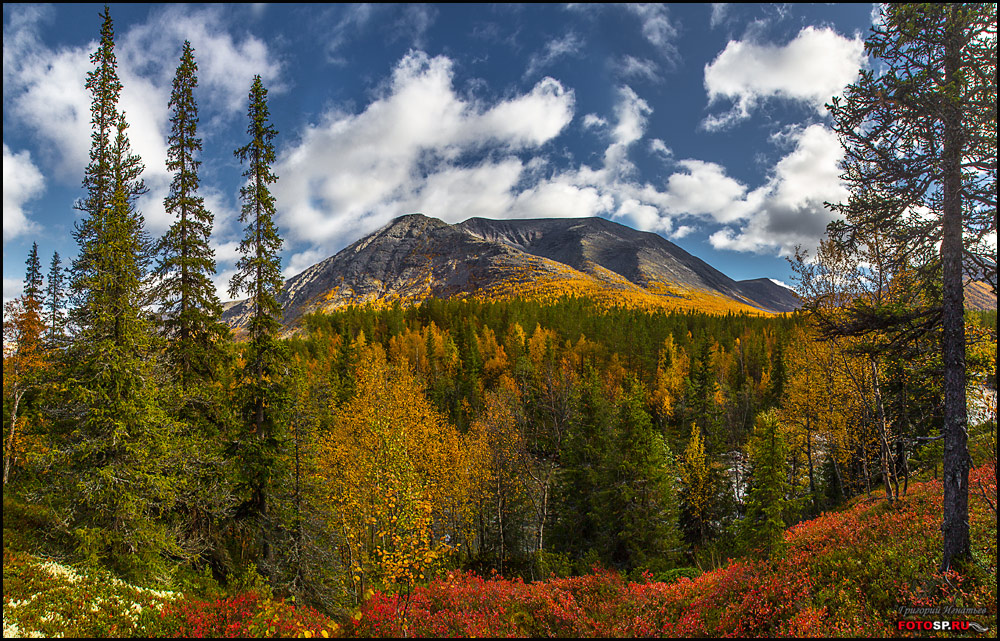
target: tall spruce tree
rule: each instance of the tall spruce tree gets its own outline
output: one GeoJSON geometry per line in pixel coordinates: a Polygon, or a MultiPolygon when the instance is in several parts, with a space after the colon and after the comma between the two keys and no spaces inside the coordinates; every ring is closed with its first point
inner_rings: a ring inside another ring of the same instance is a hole
{"type": "Polygon", "coordinates": [[[163,208],[176,219],[157,245],[158,260],[155,272],[158,281],[153,297],[161,306],[161,327],[166,339],[166,354],[169,383],[163,386],[164,404],[170,414],[185,426],[173,444],[179,453],[181,472],[188,481],[177,496],[178,530],[181,534],[181,544],[193,555],[218,551],[214,523],[228,514],[233,499],[231,481],[224,470],[222,445],[218,437],[219,427],[229,422],[220,376],[226,366],[228,327],[221,322],[222,309],[213,282],[216,266],[213,249],[209,245],[214,219],[199,193],[199,154],[202,150],[202,141],[197,134],[199,118],[194,92],[198,85],[197,64],[190,41],[184,41],[168,107],[172,110],[166,168],[174,174],[163,208]]]}
{"type": "Polygon", "coordinates": [[[38,255],[38,250],[37,243],[33,243],[32,247],[26,260],[26,274],[24,284],[23,294],[25,307],[40,317],[43,303],[43,279],[41,271],[41,264],[38,255]]]}
{"type": "Polygon", "coordinates": [[[788,492],[788,446],[775,409],[759,414],[748,445],[752,476],[746,503],[746,515],[740,523],[741,538],[746,544],[757,547],[767,554],[782,548],[786,513],[789,509],[788,492]]]}
{"type": "Polygon", "coordinates": [[[832,227],[832,239],[848,249],[880,230],[888,230],[902,260],[926,266],[925,275],[941,282],[943,301],[941,312],[944,394],[944,486],[942,570],[969,557],[968,484],[970,461],[967,449],[964,276],[989,282],[996,292],[995,238],[997,227],[997,28],[995,3],[945,4],[885,4],[864,47],[880,62],[871,70],[863,70],[858,81],[846,89],[843,100],[835,99],[830,107],[845,153],[843,178],[853,191],[849,202],[833,207],[845,215],[845,224],[832,227]]]}
{"type": "Polygon", "coordinates": [[[153,383],[153,336],[151,323],[143,309],[146,299],[145,284],[151,249],[136,202],[145,189],[141,176],[144,167],[140,158],[131,151],[125,115],[116,110],[121,85],[117,78],[113,26],[108,8],[104,10],[100,45],[91,58],[96,68],[88,74],[87,87],[93,92],[91,161],[83,183],[88,193],[79,206],[86,214],[75,230],[80,251],[72,269],[72,289],[76,304],[72,314],[78,332],[71,347],[71,370],[68,384],[77,416],[65,467],[74,529],[80,549],[93,561],[104,560],[126,572],[137,573],[162,564],[162,554],[176,551],[172,535],[160,515],[171,506],[176,483],[168,474],[169,439],[172,425],[159,407],[153,383]]]}
{"type": "Polygon", "coordinates": [[[66,293],[64,287],[64,271],[61,264],[61,259],[58,252],[54,252],[47,277],[45,307],[46,305],[47,341],[50,347],[59,347],[63,342],[64,320],[63,313],[66,293]]]}
{"type": "Polygon", "coordinates": [[[194,382],[208,380],[221,359],[220,340],[229,333],[220,320],[222,311],[212,279],[216,268],[214,253],[209,244],[214,219],[198,192],[200,182],[198,172],[201,162],[195,155],[202,150],[202,141],[197,135],[198,111],[193,92],[198,84],[196,63],[190,42],[185,40],[180,62],[175,75],[169,107],[173,109],[166,169],[175,173],[167,196],[164,201],[165,210],[177,218],[159,242],[160,257],[155,273],[160,279],[155,298],[162,304],[163,325],[168,339],[167,353],[179,386],[186,393],[194,382]]]}
{"type": "Polygon", "coordinates": [[[241,189],[242,208],[239,221],[246,224],[240,247],[241,256],[230,284],[230,296],[237,298],[242,291],[248,294],[249,318],[246,325],[247,339],[244,351],[244,366],[237,390],[237,398],[248,433],[237,439],[238,457],[240,461],[243,501],[238,514],[259,531],[258,551],[265,561],[269,556],[267,529],[269,525],[268,506],[269,484],[275,481],[280,443],[283,436],[282,422],[287,392],[282,374],[286,364],[283,345],[278,340],[280,325],[277,316],[280,311],[277,296],[282,284],[279,252],[282,242],[274,222],[275,202],[268,186],[277,180],[270,167],[275,159],[273,140],[278,133],[270,122],[266,91],[259,75],[254,80],[249,94],[248,127],[249,142],[233,152],[247,167],[243,174],[247,181],[241,189]]]}

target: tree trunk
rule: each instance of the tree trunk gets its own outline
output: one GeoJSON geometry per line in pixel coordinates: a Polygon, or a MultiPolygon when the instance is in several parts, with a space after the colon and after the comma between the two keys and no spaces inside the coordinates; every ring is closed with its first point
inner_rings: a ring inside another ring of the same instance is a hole
{"type": "Polygon", "coordinates": [[[16,430],[17,418],[19,403],[23,394],[23,390],[16,390],[13,395],[14,399],[11,415],[11,427],[4,458],[3,482],[4,486],[8,482],[10,466],[13,458],[14,440],[16,430]]]}
{"type": "Polygon", "coordinates": [[[948,9],[944,62],[947,91],[941,91],[943,132],[942,177],[943,202],[941,255],[943,275],[943,330],[942,337],[944,381],[943,525],[943,554],[941,570],[945,571],[970,556],[968,509],[968,482],[970,462],[967,446],[967,423],[963,269],[963,218],[961,161],[965,142],[960,107],[949,94],[951,88],[960,86],[961,42],[960,6],[952,5],[948,9]]]}
{"type": "Polygon", "coordinates": [[[890,447],[888,429],[883,402],[880,390],[878,368],[873,357],[870,362],[873,380],[873,389],[877,415],[878,434],[880,446],[880,464],[887,499],[891,505],[898,496],[898,482],[895,475],[890,447]]]}

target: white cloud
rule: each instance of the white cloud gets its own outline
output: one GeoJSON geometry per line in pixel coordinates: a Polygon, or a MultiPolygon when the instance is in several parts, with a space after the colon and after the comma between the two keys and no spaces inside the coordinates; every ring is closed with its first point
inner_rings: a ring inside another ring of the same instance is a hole
{"type": "Polygon", "coordinates": [[[32,161],[28,150],[13,154],[5,142],[3,148],[3,244],[15,237],[37,230],[37,225],[29,219],[24,209],[25,203],[39,196],[44,191],[44,178],[32,161]]]}
{"type": "MultiPolygon", "coordinates": [[[[165,166],[169,125],[168,101],[184,38],[192,41],[198,66],[199,86],[197,94],[203,127],[212,118],[229,117],[243,110],[254,74],[260,74],[270,90],[279,90],[280,67],[264,43],[250,35],[238,40],[225,30],[220,9],[213,7],[195,9],[168,7],[154,14],[149,21],[118,32],[115,49],[119,75],[123,88],[118,108],[126,113],[133,151],[142,157],[146,167],[143,177],[150,191],[139,203],[151,233],[162,233],[171,223],[162,206],[171,178],[165,166]]],[[[47,173],[51,171],[61,183],[78,185],[83,169],[89,162],[91,93],[85,88],[86,74],[94,68],[88,57],[97,46],[95,40],[82,47],[49,48],[37,37],[44,14],[29,9],[18,9],[4,33],[4,69],[5,103],[13,120],[33,131],[40,140],[39,162],[47,173]]]]}
{"type": "Polygon", "coordinates": [[[648,41],[657,48],[666,59],[672,63],[676,63],[680,57],[676,44],[678,33],[677,28],[669,16],[667,5],[652,3],[649,4],[630,4],[626,5],[629,11],[638,17],[642,23],[642,34],[648,41]]]}
{"type": "Polygon", "coordinates": [[[639,97],[631,88],[626,86],[620,89],[619,94],[620,99],[615,108],[617,123],[611,133],[613,142],[606,150],[604,156],[605,169],[620,174],[627,174],[634,171],[634,166],[627,158],[627,152],[629,147],[644,135],[647,117],[653,111],[647,102],[639,97]]]}
{"type": "Polygon", "coordinates": [[[848,195],[847,188],[840,182],[838,164],[843,155],[843,150],[834,132],[821,125],[812,125],[802,129],[793,130],[789,135],[795,142],[795,148],[777,163],[768,182],[749,194],[746,200],[747,205],[740,228],[727,227],[713,234],[709,239],[714,248],[741,251],[765,252],[777,249],[780,255],[791,255],[798,244],[810,250],[816,247],[827,226],[835,217],[822,203],[844,201],[848,195]]]}
{"type": "Polygon", "coordinates": [[[329,252],[319,248],[309,248],[307,250],[293,254],[287,266],[283,269],[282,274],[286,279],[296,275],[302,272],[321,261],[329,257],[329,252]]]}
{"type": "Polygon", "coordinates": [[[346,64],[347,60],[339,52],[350,42],[353,37],[369,23],[379,5],[365,3],[347,5],[342,16],[334,26],[328,30],[328,41],[326,45],[326,49],[329,61],[335,64],[346,64]]]}
{"type": "Polygon", "coordinates": [[[711,11],[710,25],[713,29],[724,21],[729,7],[729,3],[711,3],[712,13],[711,11]]]}
{"type": "Polygon", "coordinates": [[[654,61],[646,59],[641,59],[627,54],[618,64],[619,72],[624,78],[634,78],[646,80],[652,82],[659,82],[661,79],[659,66],[654,61]]]}
{"type": "Polygon", "coordinates": [[[629,221],[633,227],[648,231],[655,231],[670,232],[672,224],[670,219],[661,217],[658,208],[649,204],[645,204],[634,198],[627,198],[618,208],[613,217],[617,219],[629,221]]]}
{"type": "Polygon", "coordinates": [[[511,212],[514,218],[564,218],[591,217],[611,212],[614,206],[614,198],[603,185],[587,184],[587,180],[579,180],[580,174],[570,171],[541,182],[524,190],[518,194],[511,212]]]}
{"type": "Polygon", "coordinates": [[[37,23],[27,20],[14,22],[4,33],[4,108],[7,116],[36,133],[40,138],[40,161],[53,165],[60,177],[67,182],[71,179],[79,183],[81,170],[88,163],[91,97],[84,86],[87,71],[92,69],[87,48],[60,49],[56,51],[44,48],[37,39],[37,23]]]}
{"type": "Polygon", "coordinates": [[[191,41],[198,67],[199,86],[197,93],[200,108],[210,104],[221,111],[240,112],[245,108],[247,97],[254,75],[259,74],[269,91],[281,91],[281,63],[262,40],[250,35],[237,39],[228,31],[220,8],[211,6],[194,9],[169,5],[145,23],[133,27],[120,36],[117,47],[121,67],[134,74],[142,70],[142,76],[169,92],[184,40],[191,41]]]}
{"type": "Polygon", "coordinates": [[[790,290],[794,291],[795,289],[794,287],[778,279],[772,278],[768,279],[775,284],[790,290]]]}
{"type": "Polygon", "coordinates": [[[708,216],[718,222],[727,222],[741,218],[746,214],[747,204],[745,200],[746,186],[727,175],[724,168],[717,164],[699,160],[687,159],[676,163],[684,170],[673,174],[668,178],[663,203],[666,210],[671,213],[699,216],[708,216]]]}
{"type": "Polygon", "coordinates": [[[506,195],[521,175],[522,164],[510,155],[523,150],[535,150],[559,134],[573,118],[574,94],[552,78],[542,78],[531,91],[487,106],[458,95],[452,85],[453,76],[452,61],[443,56],[432,58],[421,52],[411,52],[401,60],[381,94],[359,114],[328,112],[320,123],[306,128],[299,143],[282,154],[275,171],[281,177],[273,190],[281,205],[282,223],[291,231],[291,240],[332,248],[378,228],[396,216],[418,210],[437,217],[478,216],[481,209],[499,214],[506,195]],[[498,154],[501,160],[490,160],[469,168],[460,162],[465,154],[498,154]]]}
{"type": "Polygon", "coordinates": [[[543,50],[531,56],[527,69],[524,74],[525,78],[532,77],[559,58],[575,55],[582,50],[584,42],[575,32],[570,32],[561,38],[548,42],[543,50]]]}
{"type": "Polygon", "coordinates": [[[748,117],[753,109],[765,99],[780,98],[802,102],[813,107],[820,114],[825,114],[825,104],[855,79],[864,62],[863,41],[858,37],[849,40],[830,28],[816,28],[811,26],[804,28],[788,45],[780,46],[743,41],[730,41],[724,50],[705,69],[705,85],[711,105],[723,100],[731,100],[734,104],[729,112],[707,117],[702,125],[710,130],[723,128],[748,117]]]}
{"type": "Polygon", "coordinates": [[[692,233],[696,229],[692,226],[684,225],[677,228],[670,236],[671,238],[675,239],[680,239],[692,233]]]}
{"type": "Polygon", "coordinates": [[[23,290],[23,280],[3,277],[3,302],[5,303],[16,298],[22,294],[23,290]]]}
{"type": "Polygon", "coordinates": [[[652,153],[660,156],[665,160],[672,158],[673,152],[662,139],[656,138],[650,141],[649,149],[652,153]]]}
{"type": "Polygon", "coordinates": [[[412,48],[424,50],[427,46],[427,35],[437,18],[438,9],[432,5],[421,4],[353,3],[338,3],[313,15],[317,30],[322,31],[326,40],[324,47],[327,61],[336,65],[348,65],[348,57],[357,54],[348,52],[359,41],[377,39],[389,42],[405,42],[412,48]]]}
{"type": "Polygon", "coordinates": [[[523,165],[518,159],[508,158],[498,163],[486,163],[471,167],[446,167],[429,176],[405,208],[414,211],[438,212],[441,218],[447,222],[460,222],[474,215],[489,218],[503,218],[513,203],[512,193],[522,173],[523,165]]]}

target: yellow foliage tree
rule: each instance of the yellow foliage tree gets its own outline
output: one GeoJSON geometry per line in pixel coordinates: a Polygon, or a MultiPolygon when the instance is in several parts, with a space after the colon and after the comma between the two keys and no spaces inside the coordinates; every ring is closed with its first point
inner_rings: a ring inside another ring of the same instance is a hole
{"type": "Polygon", "coordinates": [[[4,442],[4,459],[3,484],[7,483],[12,465],[16,464],[19,457],[33,447],[24,429],[26,420],[19,412],[21,402],[27,391],[38,384],[45,362],[45,355],[41,340],[44,327],[38,312],[39,303],[29,295],[7,303],[4,307],[4,338],[3,373],[4,405],[10,408],[10,422],[9,433],[4,442]]]}
{"type": "Polygon", "coordinates": [[[429,579],[446,561],[459,544],[468,517],[469,476],[464,462],[465,450],[458,433],[427,401],[416,378],[405,368],[389,364],[380,345],[373,344],[360,350],[356,375],[356,395],[334,412],[333,426],[321,449],[322,465],[328,496],[334,507],[334,527],[340,530],[344,542],[342,556],[349,571],[348,590],[358,602],[367,589],[409,591],[415,583],[429,579]]]}
{"type": "Polygon", "coordinates": [[[673,418],[675,405],[683,398],[685,379],[688,375],[689,361],[687,354],[676,346],[672,335],[668,335],[660,349],[654,389],[651,394],[651,400],[654,407],[663,419],[668,420],[673,418]]]}
{"type": "Polygon", "coordinates": [[[703,440],[696,424],[692,426],[692,433],[684,454],[681,467],[682,475],[682,506],[685,516],[691,521],[692,529],[697,531],[697,538],[699,542],[705,539],[705,527],[710,515],[712,496],[711,470],[707,459],[703,440]]]}
{"type": "Polygon", "coordinates": [[[520,470],[523,445],[515,409],[522,403],[515,382],[505,374],[500,380],[498,392],[486,392],[483,414],[472,424],[469,435],[469,469],[474,485],[474,497],[479,509],[481,528],[478,541],[481,547],[492,548],[495,552],[499,571],[502,575],[511,552],[509,541],[519,539],[516,517],[517,507],[528,495],[520,470]]]}

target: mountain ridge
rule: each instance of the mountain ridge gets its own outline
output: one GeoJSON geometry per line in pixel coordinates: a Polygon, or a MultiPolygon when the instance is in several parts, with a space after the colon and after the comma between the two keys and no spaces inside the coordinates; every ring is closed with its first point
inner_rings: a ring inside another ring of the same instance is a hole
{"type": "MultiPolygon", "coordinates": [[[[475,216],[455,225],[418,213],[401,216],[328,258],[287,279],[277,299],[283,310],[281,321],[288,329],[304,314],[355,304],[415,303],[430,297],[501,298],[515,296],[546,298],[569,294],[602,298],[610,305],[640,305],[670,309],[727,312],[776,313],[794,310],[799,304],[796,294],[767,279],[736,281],[657,234],[639,231],[602,218],[571,218],[494,220],[475,216]]],[[[244,325],[248,312],[243,300],[228,306],[223,318],[237,329],[244,325]]]]}

